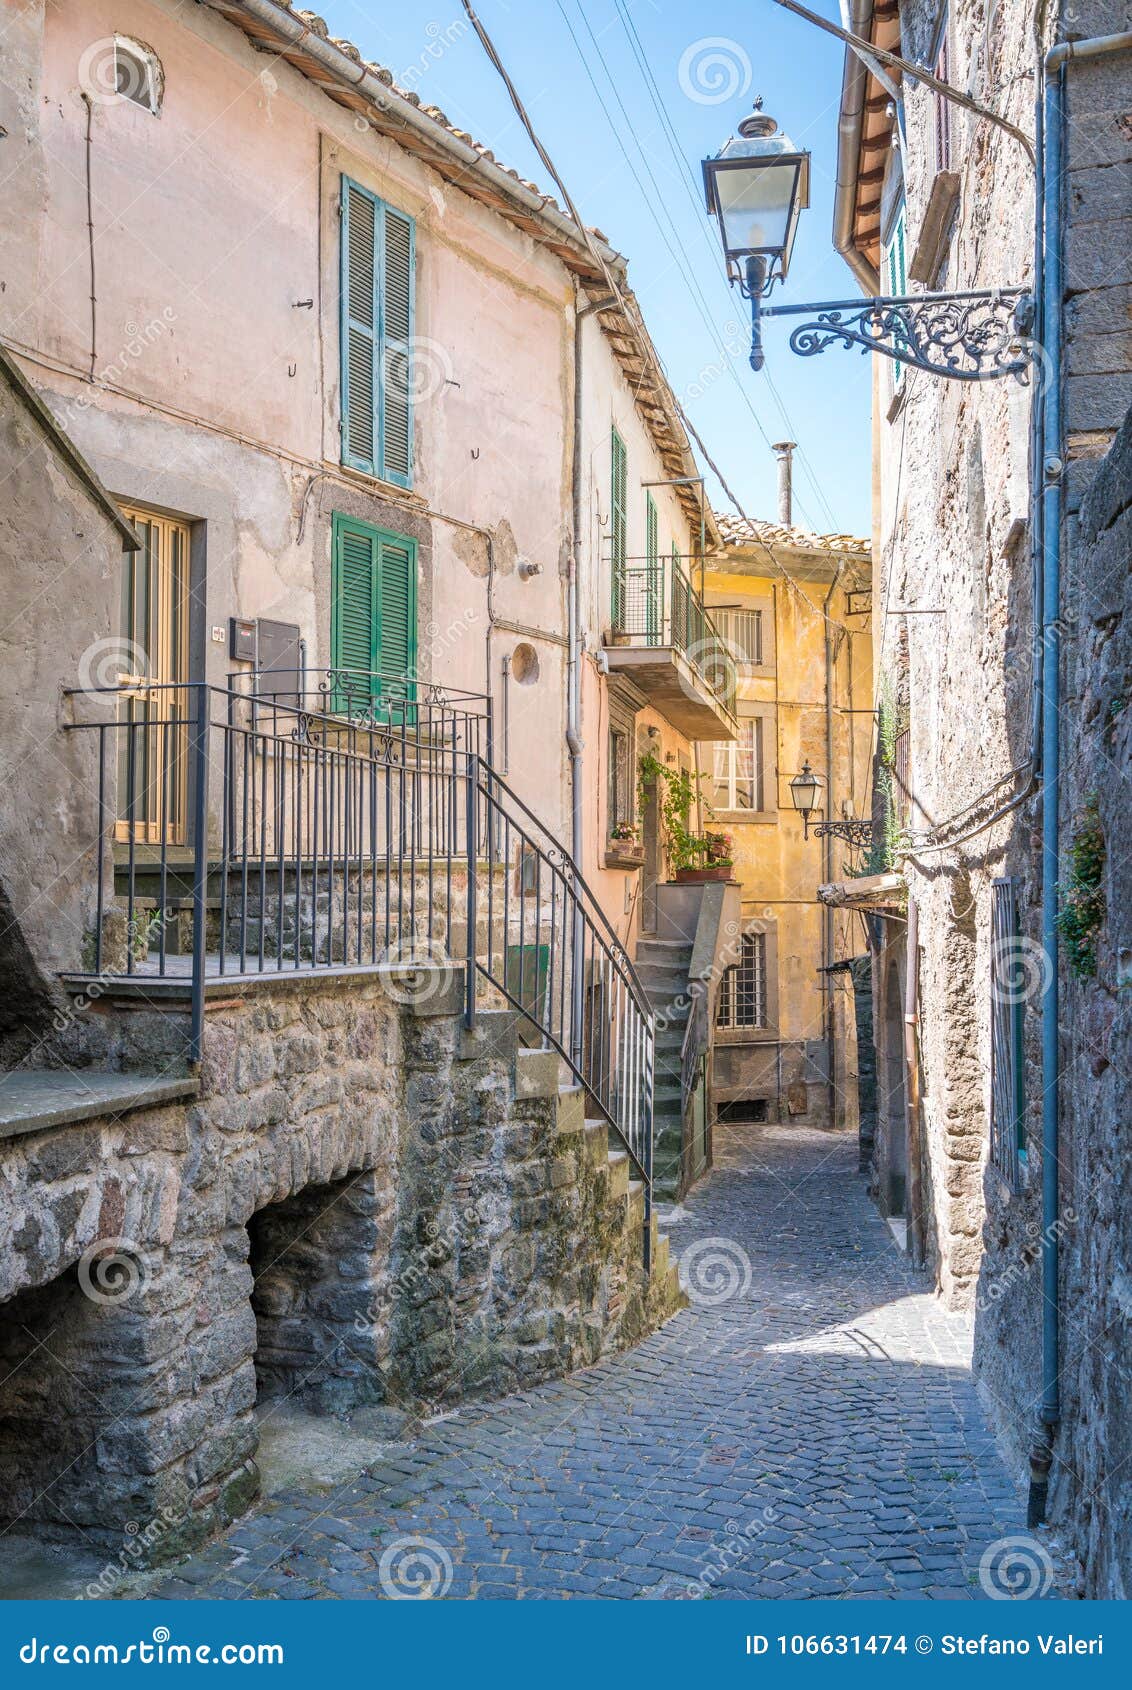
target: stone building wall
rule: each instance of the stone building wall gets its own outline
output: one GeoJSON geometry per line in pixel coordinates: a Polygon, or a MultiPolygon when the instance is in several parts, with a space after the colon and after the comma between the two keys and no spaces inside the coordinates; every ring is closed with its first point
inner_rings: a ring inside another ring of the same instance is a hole
{"type": "MultiPolygon", "coordinates": [[[[880,689],[896,680],[906,639],[913,829],[958,842],[945,850],[913,845],[899,860],[918,908],[924,1204],[928,1263],[948,1304],[975,1308],[979,1378],[1016,1472],[1025,1475],[1041,1386],[1040,923],[1040,796],[1012,805],[1030,780],[1035,652],[1028,499],[1030,402],[1052,375],[1041,359],[1028,387],[1006,379],[973,386],[908,371],[897,388],[887,364],[877,370],[875,396],[879,435],[878,564],[874,593],[880,689]],[[1025,1153],[1016,1182],[989,1164],[993,880],[1013,878],[1020,908],[1025,1071],[1025,1153]]],[[[1090,779],[1118,804],[1117,728],[1103,718],[1124,689],[1114,557],[1128,553],[1119,515],[1125,447],[1105,461],[1132,397],[1132,193],[1132,60],[1071,61],[1066,73],[1065,517],[1062,596],[1064,845],[1090,779]]],[[[1091,1503],[1072,1473],[1114,1474],[1123,1442],[1128,1387],[1114,1359],[1120,1346],[1120,1176],[1106,1177],[1121,1106],[1103,1045],[1119,1022],[1115,961],[1106,986],[1069,990],[1064,1101],[1067,1146],[1062,1175],[1065,1211],[1090,1203],[1089,1240],[1065,1237],[1065,1406],[1053,1506],[1072,1525],[1093,1595],[1128,1588],[1114,1548],[1124,1505],[1103,1490],[1091,1503]],[[1097,1297],[1096,1319],[1083,1313],[1088,1296],[1097,1297]]],[[[951,110],[958,201],[933,286],[945,289],[1024,285],[1032,279],[1033,171],[1017,142],[980,119],[951,110]]],[[[1053,40],[1107,33],[1132,24],[1127,5],[1103,0],[1041,12],[1016,0],[995,7],[959,0],[951,6],[951,80],[1032,134],[1037,65],[1053,40]]],[[[907,140],[898,152],[907,200],[909,255],[917,253],[937,164],[931,90],[905,88],[907,140]]],[[[913,0],[901,6],[902,51],[927,63],[939,7],[913,0]]]]}
{"type": "MultiPolygon", "coordinates": [[[[126,1531],[160,1519],[154,1553],[167,1558],[223,1527],[257,1492],[255,1403],[284,1395],[318,1413],[341,1414],[371,1402],[411,1414],[477,1395],[496,1395],[555,1376],[643,1335],[673,1310],[680,1296],[661,1241],[649,1277],[642,1268],[644,1203],[625,1156],[610,1152],[605,1126],[585,1121],[581,1092],[559,1092],[558,1059],[520,1047],[515,1016],[489,1012],[469,1035],[459,1014],[459,971],[439,969],[422,997],[394,976],[266,984],[210,1007],[199,1095],[195,1100],[26,1133],[6,1143],[0,1198],[0,1305],[5,1310],[0,1420],[7,1520],[23,1530],[117,1545],[126,1531]]],[[[160,1011],[108,1009],[96,1017],[104,1055],[136,1040],[151,1064],[171,1017],[160,1011]]]]}
{"type": "MultiPolygon", "coordinates": [[[[1053,1513],[1069,1530],[1081,1565],[1081,1589],[1086,1596],[1127,1598],[1132,1591],[1132,1498],[1129,1396],[1132,1385],[1132,1209],[1126,1168],[1128,1123],[1132,1120],[1132,863],[1126,842],[1128,775],[1132,762],[1129,704],[1132,692],[1132,411],[1070,525],[1069,595],[1077,620],[1066,678],[1072,703],[1072,742],[1062,776],[1063,880],[1069,879],[1068,850],[1094,806],[1104,844],[1103,921],[1097,933],[1095,974],[1083,978],[1063,964],[1061,1006],[1063,1081],[1061,1121],[1061,1424],[1055,1446],[1053,1513]]],[[[994,1400],[1000,1425],[1023,1461],[1040,1374],[1040,1203],[1036,1168],[1016,1196],[989,1171],[986,1254],[978,1307],[976,1358],[982,1383],[994,1400]]],[[[1035,1159],[1037,1122],[1029,1121],[1030,1160],[1035,1159]]]]}
{"type": "MultiPolygon", "coordinates": [[[[1028,518],[1030,401],[1050,374],[1041,363],[1029,386],[1007,378],[969,385],[907,370],[896,384],[889,362],[877,359],[875,398],[879,440],[877,569],[873,605],[879,691],[902,686],[905,645],[913,804],[908,826],[947,838],[979,830],[950,850],[915,849],[900,860],[918,908],[924,1205],[927,1259],[942,1295],[956,1308],[979,1300],[982,1252],[1013,1260],[1033,1231],[1039,1176],[1034,1155],[1022,1192],[1003,1196],[992,1170],[986,1173],[990,1070],[992,881],[1007,874],[1017,881],[1026,937],[1036,936],[1040,887],[1037,798],[998,814],[1027,785],[1033,701],[1033,603],[1028,518]]],[[[1127,55],[1109,61],[1069,65],[1068,90],[1066,406],[1068,436],[1066,508],[1071,523],[1132,396],[1132,339],[1127,324],[1132,199],[1127,194],[1132,86],[1127,55]]],[[[1026,284],[1032,279],[1033,171],[1020,145],[985,121],[952,108],[950,129],[959,194],[933,285],[943,290],[1026,284]]],[[[1054,39],[1121,28],[1111,4],[1049,9],[1036,40],[1033,8],[1010,0],[992,10],[959,0],[951,5],[951,79],[1032,134],[1036,80],[1032,69],[1054,39]]],[[[928,210],[937,168],[934,98],[924,87],[905,88],[906,141],[888,168],[888,196],[903,179],[910,259],[930,231],[928,210]]],[[[902,49],[913,60],[929,61],[939,8],[925,0],[901,6],[902,49]]],[[[1033,1400],[1029,1354],[1006,1392],[1011,1401],[1033,1400]]],[[[1072,597],[1067,594],[1064,641],[1071,660],[1078,636],[1072,597]]],[[[1036,1057],[1037,999],[1026,1013],[1028,1057],[1036,1057]]],[[[1018,1417],[1008,1402],[999,1411],[1004,1426],[1018,1417]]],[[[1067,695],[1070,742],[1076,688],[1067,695]]],[[[1036,1131],[1036,1100],[1031,1096],[1030,1136],[1036,1131]]]]}

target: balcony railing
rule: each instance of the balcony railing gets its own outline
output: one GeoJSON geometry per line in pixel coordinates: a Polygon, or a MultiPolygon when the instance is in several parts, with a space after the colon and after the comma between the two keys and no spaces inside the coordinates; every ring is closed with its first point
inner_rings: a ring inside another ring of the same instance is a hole
{"type": "Polygon", "coordinates": [[[639,647],[668,648],[678,652],[698,671],[708,690],[731,717],[735,716],[737,675],[734,653],[696,592],[681,562],[673,556],[652,561],[630,561],[622,568],[614,568],[611,629],[615,642],[639,647]]]}
{"type": "Polygon", "coordinates": [[[321,678],[313,698],[276,673],[269,688],[242,677],[230,686],[126,686],[72,694],[83,716],[95,705],[99,719],[76,721],[70,731],[97,736],[97,807],[91,942],[82,972],[87,979],[183,980],[191,987],[190,1059],[200,1060],[206,984],[256,976],[455,964],[463,971],[465,1016],[470,1026],[485,1003],[512,1006],[560,1058],[621,1137],[646,1183],[651,1176],[654,1029],[650,1010],[629,959],[571,858],[495,773],[480,748],[490,724],[472,695],[443,697],[415,683],[411,697],[368,689],[364,708],[337,675],[321,678]]]}

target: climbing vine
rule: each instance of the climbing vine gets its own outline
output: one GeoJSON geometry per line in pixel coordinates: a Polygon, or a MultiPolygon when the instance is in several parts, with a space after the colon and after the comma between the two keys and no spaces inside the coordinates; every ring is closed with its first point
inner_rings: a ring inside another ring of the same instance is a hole
{"type": "Polygon", "coordinates": [[[700,778],[689,771],[669,767],[652,753],[645,753],[638,760],[638,788],[639,808],[643,811],[648,795],[648,788],[655,784],[660,800],[660,816],[665,849],[672,872],[682,869],[731,866],[730,836],[712,832],[695,833],[689,825],[693,807],[698,798],[704,811],[713,819],[715,812],[700,791],[700,778]]]}
{"type": "Polygon", "coordinates": [[[894,776],[897,738],[900,728],[897,710],[889,684],[881,692],[877,709],[877,742],[873,839],[868,852],[863,873],[869,876],[886,872],[893,866],[897,848],[896,799],[894,776]]]}
{"type": "Polygon", "coordinates": [[[1103,883],[1106,848],[1099,816],[1097,796],[1093,794],[1088,799],[1075,828],[1068,852],[1068,872],[1063,887],[1058,923],[1071,970],[1080,979],[1094,978],[1097,971],[1097,937],[1105,919],[1106,905],[1103,883]]]}

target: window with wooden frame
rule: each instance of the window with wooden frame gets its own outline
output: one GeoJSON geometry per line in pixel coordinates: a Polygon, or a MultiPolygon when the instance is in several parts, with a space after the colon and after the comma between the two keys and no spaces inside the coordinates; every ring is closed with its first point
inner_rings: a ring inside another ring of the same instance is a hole
{"type": "Polygon", "coordinates": [[[333,516],[331,661],[335,676],[334,706],[341,710],[360,701],[391,719],[400,720],[405,705],[415,699],[417,648],[417,542],[409,537],[385,531],[337,512],[333,516]]]}
{"type": "Polygon", "coordinates": [[[123,553],[120,622],[122,649],[121,685],[127,689],[119,706],[117,839],[140,843],[184,844],[187,839],[188,735],[192,711],[189,687],[190,531],[186,523],[134,508],[122,507],[141,541],[140,550],[123,553]]]}
{"type": "Polygon", "coordinates": [[[611,616],[613,629],[619,631],[623,630],[626,611],[627,521],[627,452],[625,443],[614,427],[611,433],[611,499],[610,504],[611,616]]]}
{"type": "Polygon", "coordinates": [[[740,955],[738,961],[726,969],[721,979],[717,1005],[717,1025],[726,1028],[766,1029],[769,1025],[767,964],[768,956],[767,933],[757,930],[743,933],[740,943],[740,955]]]}
{"type": "Polygon", "coordinates": [[[342,460],[353,468],[405,487],[411,485],[413,437],[412,390],[412,352],[415,281],[415,228],[413,220],[345,176],[341,188],[341,265],[340,300],[342,460]]]}
{"type": "Polygon", "coordinates": [[[738,738],[733,741],[715,742],[712,747],[710,803],[715,810],[755,814],[767,814],[775,810],[773,772],[767,764],[774,743],[772,715],[758,709],[740,717],[738,738]]]}

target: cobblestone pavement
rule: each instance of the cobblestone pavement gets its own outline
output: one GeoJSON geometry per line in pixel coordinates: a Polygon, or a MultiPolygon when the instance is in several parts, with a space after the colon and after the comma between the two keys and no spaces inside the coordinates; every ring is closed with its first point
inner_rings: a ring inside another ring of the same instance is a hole
{"type": "Polygon", "coordinates": [[[995,1453],[969,1377],[969,1324],[941,1311],[910,1271],[865,1194],[850,1139],[790,1127],[719,1128],[716,1169],[665,1225],[695,1301],[640,1346],[565,1381],[431,1423],[415,1443],[391,1446],[379,1463],[341,1488],[278,1493],[206,1551],[174,1569],[148,1592],[178,1598],[356,1598],[431,1591],[452,1597],[895,1597],[981,1598],[979,1565],[988,1545],[1024,1533],[1024,1505],[995,1453]]]}

